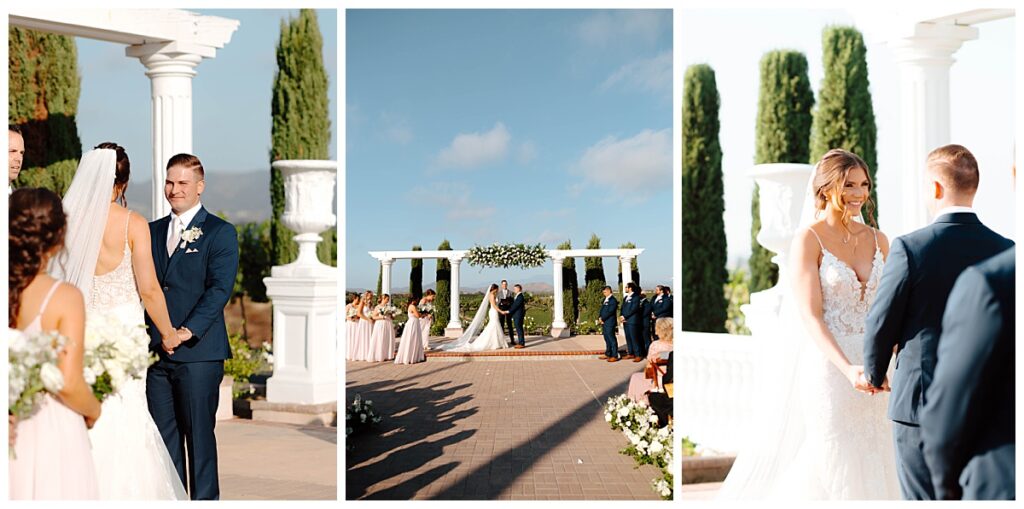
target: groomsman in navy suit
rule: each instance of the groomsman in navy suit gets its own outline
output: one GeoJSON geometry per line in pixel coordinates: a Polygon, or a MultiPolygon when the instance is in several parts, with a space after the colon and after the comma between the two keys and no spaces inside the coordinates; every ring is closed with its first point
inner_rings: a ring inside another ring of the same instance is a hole
{"type": "Polygon", "coordinates": [[[619,354],[616,333],[616,319],[618,308],[618,304],[613,294],[610,286],[605,286],[602,291],[604,295],[604,300],[600,309],[600,321],[602,325],[603,336],[606,344],[606,353],[598,358],[611,362],[617,362],[619,359],[619,354]]]}
{"type": "Polygon", "coordinates": [[[936,498],[942,500],[1015,500],[1015,276],[1015,247],[964,271],[952,288],[942,323],[942,334],[938,342],[937,361],[933,380],[927,391],[921,418],[924,457],[929,468],[936,498]]]}
{"type": "Polygon", "coordinates": [[[152,251],[157,277],[161,284],[172,324],[179,329],[177,341],[170,344],[164,342],[147,314],[146,319],[151,340],[150,348],[160,359],[148,369],[146,387],[149,411],[161,435],[180,478],[193,500],[219,500],[216,439],[214,433],[220,386],[224,373],[224,360],[232,357],[224,317],[224,309],[233,292],[239,260],[236,227],[207,211],[199,201],[205,188],[204,171],[199,158],[189,154],[177,154],[168,161],[164,191],[172,210],[170,215],[150,223],[152,251]]]}
{"type": "MultiPolygon", "coordinates": [[[[651,303],[651,307],[652,323],[656,322],[658,318],[669,317],[673,316],[672,306],[673,300],[668,287],[663,285],[657,285],[655,294],[651,303]]],[[[659,339],[654,331],[654,327],[652,327],[652,341],[659,339]]]]}
{"type": "Polygon", "coordinates": [[[513,348],[521,349],[525,347],[524,321],[526,309],[525,306],[525,299],[522,293],[522,286],[517,283],[514,287],[514,294],[511,305],[508,310],[509,315],[511,319],[518,337],[518,342],[513,348]]]}
{"type": "Polygon", "coordinates": [[[640,299],[639,306],[640,319],[641,323],[639,330],[641,331],[638,341],[641,352],[640,358],[647,358],[648,349],[651,342],[652,326],[652,318],[651,305],[650,301],[641,289],[639,296],[640,299]]]}
{"type": "Polygon", "coordinates": [[[622,305],[620,321],[623,323],[623,330],[627,345],[627,354],[623,359],[633,359],[634,362],[639,362],[645,359],[641,355],[641,349],[640,345],[642,330],[640,300],[637,284],[630,282],[626,286],[626,296],[622,305]]]}

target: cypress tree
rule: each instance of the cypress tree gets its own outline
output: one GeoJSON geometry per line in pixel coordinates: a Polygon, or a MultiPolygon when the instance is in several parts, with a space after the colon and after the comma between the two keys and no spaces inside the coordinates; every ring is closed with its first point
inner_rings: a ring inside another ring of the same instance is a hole
{"type": "MultiPolygon", "coordinates": [[[[818,104],[814,113],[809,162],[815,164],[829,149],[838,148],[848,150],[860,156],[868,166],[868,172],[875,185],[871,191],[871,201],[877,205],[877,154],[876,147],[877,133],[870,90],[865,45],[861,33],[853,27],[841,26],[826,27],[822,34],[824,75],[819,92],[818,104]]],[[[865,220],[870,224],[877,224],[877,206],[866,210],[865,220]]]]}
{"type": "MultiPolygon", "coordinates": [[[[585,257],[585,287],[580,298],[580,309],[579,323],[594,323],[599,317],[600,307],[603,301],[602,289],[606,284],[602,257],[585,257]]],[[[600,249],[600,239],[593,233],[587,245],[587,249],[600,249]]]]}
{"type": "Polygon", "coordinates": [[[379,296],[382,292],[382,282],[383,266],[382,264],[379,268],[378,273],[378,278],[376,288],[376,292],[375,294],[379,296]]]}
{"type": "Polygon", "coordinates": [[[15,183],[15,187],[45,187],[63,196],[69,187],[81,155],[81,142],[77,133],[76,118],[80,89],[80,80],[77,69],[77,48],[73,37],[10,27],[9,32],[9,123],[19,125],[22,129],[26,151],[22,169],[15,183]]]}
{"type": "MultiPolygon", "coordinates": [[[[423,293],[422,283],[423,277],[423,259],[411,259],[410,282],[409,290],[411,295],[417,297],[421,297],[423,293]]],[[[422,251],[422,247],[417,245],[412,247],[412,251],[422,251]]]]}
{"type": "MultiPolygon", "coordinates": [[[[298,18],[282,20],[279,40],[276,47],[277,70],[274,77],[271,108],[272,118],[271,161],[286,159],[327,159],[329,155],[330,132],[328,82],[322,55],[323,42],[315,12],[310,9],[301,9],[298,18]]],[[[289,263],[297,256],[297,246],[292,239],[295,233],[287,229],[281,221],[285,203],[283,179],[279,170],[271,168],[270,194],[272,207],[271,234],[274,241],[273,262],[278,265],[289,263]]],[[[334,253],[334,257],[326,261],[334,265],[336,257],[336,231],[322,235],[324,239],[318,246],[318,254],[322,260],[334,253]]]]}
{"type": "MultiPolygon", "coordinates": [[[[580,299],[575,261],[574,257],[568,257],[562,261],[562,283],[561,293],[563,301],[564,318],[573,333],[576,331],[578,316],[579,318],[579,303],[580,299]]],[[[571,241],[568,240],[558,245],[556,249],[563,250],[567,250],[572,249],[571,241]]]]}
{"type": "MultiPolygon", "coordinates": [[[[439,258],[437,261],[436,272],[436,295],[434,303],[435,311],[430,333],[435,336],[442,336],[451,316],[450,307],[451,292],[450,294],[451,268],[449,260],[445,258],[439,258]]],[[[443,251],[452,250],[448,240],[443,240],[437,249],[443,251]]]]}
{"type": "MultiPolygon", "coordinates": [[[[756,142],[755,163],[802,163],[808,160],[814,98],[808,76],[808,64],[805,56],[797,51],[779,50],[766,53],[760,63],[760,90],[756,128],[756,142]]],[[[778,281],[778,267],[770,260],[775,254],[760,245],[756,238],[761,226],[759,211],[759,190],[755,184],[751,206],[752,218],[751,238],[752,252],[749,263],[751,274],[751,293],[773,287],[778,281]]]]}
{"type": "Polygon", "coordinates": [[[682,116],[682,279],[679,285],[682,302],[682,330],[710,332],[724,332],[727,315],[727,303],[724,296],[724,287],[727,281],[726,259],[727,253],[724,220],[723,176],[721,167],[722,153],[719,141],[719,115],[720,101],[713,69],[709,65],[701,64],[687,67],[684,80],[682,116]]]}

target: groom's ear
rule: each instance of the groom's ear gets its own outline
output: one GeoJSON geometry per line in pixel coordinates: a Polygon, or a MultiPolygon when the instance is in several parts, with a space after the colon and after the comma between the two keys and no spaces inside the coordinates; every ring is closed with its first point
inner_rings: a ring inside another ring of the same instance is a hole
{"type": "Polygon", "coordinates": [[[933,191],[933,195],[936,200],[942,199],[945,193],[944,189],[939,181],[933,179],[932,183],[933,191]]]}
{"type": "Polygon", "coordinates": [[[197,186],[197,194],[201,196],[205,189],[205,179],[203,179],[198,181],[197,186]]]}

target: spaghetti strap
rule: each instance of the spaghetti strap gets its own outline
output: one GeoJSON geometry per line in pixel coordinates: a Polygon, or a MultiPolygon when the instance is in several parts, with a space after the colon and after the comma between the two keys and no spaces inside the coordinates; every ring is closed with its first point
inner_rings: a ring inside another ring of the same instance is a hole
{"type": "Polygon", "coordinates": [[[61,283],[61,280],[56,280],[49,290],[41,304],[38,312],[36,318],[38,318],[42,316],[51,298],[61,283]]]}
{"type": "Polygon", "coordinates": [[[124,234],[125,243],[127,244],[128,240],[128,236],[129,226],[131,214],[131,210],[128,210],[127,213],[125,225],[124,234]]]}
{"type": "Polygon", "coordinates": [[[872,229],[872,230],[874,237],[875,244],[876,250],[880,249],[877,236],[878,231],[876,228],[868,226],[872,229]]]}
{"type": "Polygon", "coordinates": [[[818,234],[814,231],[812,227],[808,227],[808,230],[814,235],[818,242],[821,249],[823,250],[825,249],[821,240],[818,234]]]}

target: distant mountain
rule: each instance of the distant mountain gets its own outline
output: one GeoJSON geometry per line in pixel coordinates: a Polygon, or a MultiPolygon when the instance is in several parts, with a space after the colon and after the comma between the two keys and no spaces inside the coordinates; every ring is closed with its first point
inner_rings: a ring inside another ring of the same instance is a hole
{"type": "MultiPolygon", "coordinates": [[[[269,219],[271,212],[269,189],[270,169],[237,172],[227,171],[216,172],[208,171],[205,176],[206,186],[202,198],[203,205],[213,213],[225,213],[229,221],[235,224],[258,222],[269,219]]],[[[126,194],[130,208],[149,218],[151,214],[151,179],[148,173],[143,177],[133,174],[126,194]]]]}

